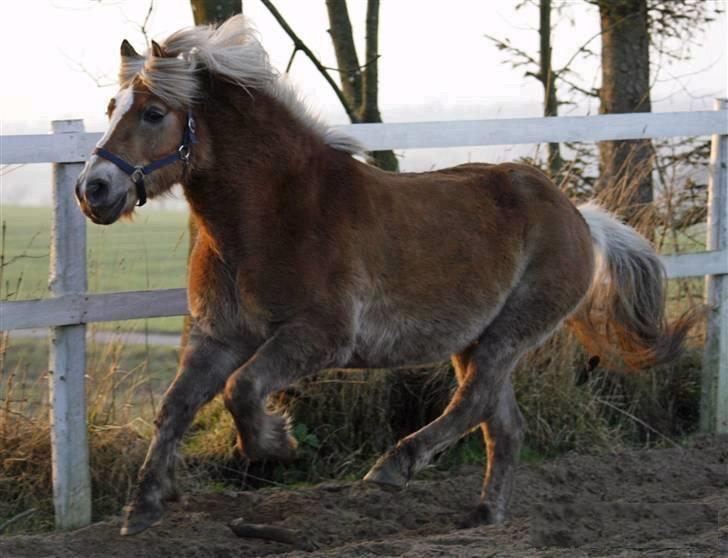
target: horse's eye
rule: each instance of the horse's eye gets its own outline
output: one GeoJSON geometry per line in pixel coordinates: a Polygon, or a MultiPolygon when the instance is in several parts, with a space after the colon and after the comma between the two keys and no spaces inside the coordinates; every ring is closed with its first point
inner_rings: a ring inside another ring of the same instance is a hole
{"type": "Polygon", "coordinates": [[[158,123],[164,118],[165,114],[160,110],[154,107],[150,107],[144,111],[143,116],[144,121],[151,123],[158,123]]]}

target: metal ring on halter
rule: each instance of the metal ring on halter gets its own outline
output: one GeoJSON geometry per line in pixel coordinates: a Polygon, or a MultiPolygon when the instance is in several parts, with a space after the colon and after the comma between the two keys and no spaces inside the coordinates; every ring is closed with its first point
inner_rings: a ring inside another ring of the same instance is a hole
{"type": "Polygon", "coordinates": [[[180,159],[186,163],[189,163],[190,153],[191,155],[189,146],[185,145],[181,145],[178,149],[178,155],[180,159]]]}
{"type": "Polygon", "coordinates": [[[136,166],[133,172],[130,176],[131,179],[134,184],[139,184],[137,183],[143,182],[144,175],[144,171],[142,166],[136,166]]]}

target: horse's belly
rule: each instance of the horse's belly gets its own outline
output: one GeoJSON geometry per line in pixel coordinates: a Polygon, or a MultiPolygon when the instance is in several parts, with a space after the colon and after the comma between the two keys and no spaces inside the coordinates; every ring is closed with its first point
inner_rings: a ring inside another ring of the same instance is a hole
{"type": "Polygon", "coordinates": [[[434,315],[423,319],[382,307],[368,309],[360,313],[357,320],[353,358],[357,365],[370,368],[402,366],[427,363],[444,360],[461,351],[478,338],[492,318],[492,313],[485,309],[481,312],[471,312],[448,316],[434,315]]]}

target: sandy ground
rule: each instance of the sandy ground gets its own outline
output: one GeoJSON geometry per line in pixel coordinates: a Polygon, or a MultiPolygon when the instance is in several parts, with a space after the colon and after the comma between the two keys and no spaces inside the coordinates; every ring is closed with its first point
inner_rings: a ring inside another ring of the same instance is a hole
{"type": "Polygon", "coordinates": [[[391,492],[361,483],[329,483],[298,489],[264,489],[247,492],[189,494],[183,501],[172,505],[161,525],[134,537],[118,536],[119,518],[113,518],[70,533],[0,538],[0,557],[14,557],[204,557],[260,556],[361,557],[402,556],[424,558],[439,556],[471,557],[662,556],[728,557],[728,437],[698,439],[689,449],[638,450],[596,455],[569,455],[537,465],[520,467],[510,520],[500,525],[458,530],[457,523],[474,503],[481,483],[481,471],[475,467],[463,467],[434,479],[415,481],[403,492],[391,492]],[[235,537],[226,524],[239,516],[246,521],[295,529],[307,533],[318,549],[307,553],[282,543],[235,537]]]}

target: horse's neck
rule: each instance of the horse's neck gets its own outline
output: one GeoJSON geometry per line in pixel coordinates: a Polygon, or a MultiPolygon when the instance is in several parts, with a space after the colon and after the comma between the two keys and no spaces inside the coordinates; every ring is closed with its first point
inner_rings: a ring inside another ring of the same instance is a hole
{"type": "Polygon", "coordinates": [[[205,231],[205,238],[216,246],[216,251],[241,250],[240,241],[255,236],[251,231],[265,225],[260,221],[270,220],[273,212],[282,205],[296,205],[295,196],[311,195],[310,189],[316,184],[294,184],[304,174],[312,159],[320,160],[323,152],[328,149],[321,139],[317,137],[276,100],[266,95],[258,94],[252,97],[243,92],[231,92],[228,88],[219,95],[223,98],[211,99],[202,123],[201,136],[207,161],[201,170],[194,171],[184,188],[193,216],[199,227],[205,231]],[[285,204],[279,199],[285,195],[285,204]]]}

